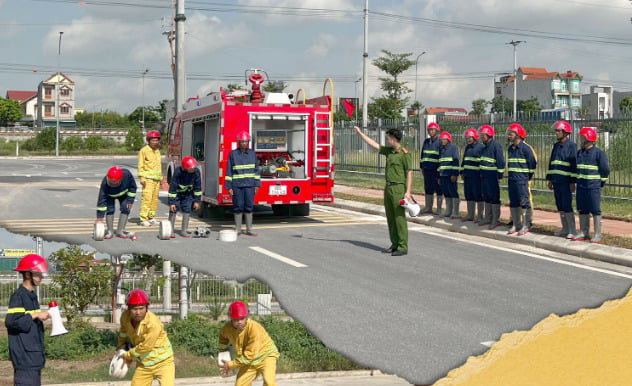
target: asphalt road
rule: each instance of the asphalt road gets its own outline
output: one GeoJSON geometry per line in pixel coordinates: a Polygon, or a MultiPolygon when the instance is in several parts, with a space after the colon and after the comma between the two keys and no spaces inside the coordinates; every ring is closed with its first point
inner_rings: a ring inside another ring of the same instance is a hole
{"type": "MultiPolygon", "coordinates": [[[[221,243],[214,231],[209,239],[180,239],[162,241],[157,239],[157,227],[146,229],[133,224],[127,229],[140,232],[138,241],[115,239],[96,243],[91,238],[99,176],[88,176],[91,167],[106,173],[109,161],[91,161],[81,166],[64,161],[26,161],[0,160],[0,207],[10,208],[0,224],[12,232],[38,234],[49,240],[90,245],[105,253],[156,253],[197,270],[242,281],[254,277],[268,283],[286,312],[302,322],[329,347],[365,366],[396,374],[413,383],[431,383],[463,363],[468,356],[481,354],[505,332],[527,329],[551,313],[568,314],[583,308],[597,307],[605,300],[624,296],[632,283],[632,273],[626,268],[600,264],[600,268],[589,266],[571,257],[537,251],[523,251],[520,246],[480,239],[421,226],[411,226],[409,256],[395,258],[378,251],[389,244],[384,218],[323,207],[315,207],[309,218],[275,218],[268,212],[257,213],[255,221],[259,238],[241,238],[237,243],[221,243]]],[[[208,223],[216,231],[231,224],[227,221],[213,221],[208,223]]],[[[167,210],[163,197],[158,216],[165,219],[167,210]]],[[[138,218],[138,199],[130,217],[138,218]]]]}

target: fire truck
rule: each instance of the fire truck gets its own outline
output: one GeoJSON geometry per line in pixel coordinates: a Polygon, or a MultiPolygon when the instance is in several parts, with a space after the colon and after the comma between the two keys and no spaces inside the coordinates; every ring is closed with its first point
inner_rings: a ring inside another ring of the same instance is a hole
{"type": "Polygon", "coordinates": [[[308,215],[310,203],[333,203],[333,182],[334,176],[332,119],[333,83],[330,78],[325,81],[322,96],[306,100],[304,89],[299,89],[295,96],[281,92],[262,92],[262,84],[268,80],[265,71],[253,69],[245,71],[245,77],[252,85],[251,90],[236,90],[230,91],[220,88],[219,92],[212,92],[202,97],[190,98],[183,106],[182,111],[174,116],[168,123],[166,175],[169,182],[182,158],[189,155],[195,157],[201,172],[203,193],[202,200],[206,209],[214,210],[232,205],[232,197],[224,187],[227,161],[231,151],[237,148],[237,134],[246,131],[250,133],[251,148],[255,150],[261,174],[261,186],[255,197],[255,205],[270,205],[275,215],[308,215]]]}

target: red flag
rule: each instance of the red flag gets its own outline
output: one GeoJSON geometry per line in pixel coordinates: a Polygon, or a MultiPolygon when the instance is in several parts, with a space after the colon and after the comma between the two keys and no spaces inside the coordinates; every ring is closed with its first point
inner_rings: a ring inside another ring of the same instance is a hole
{"type": "Polygon", "coordinates": [[[344,99],[343,102],[343,106],[346,112],[346,113],[350,119],[352,118],[353,114],[355,108],[353,103],[351,103],[348,99],[344,99]]]}

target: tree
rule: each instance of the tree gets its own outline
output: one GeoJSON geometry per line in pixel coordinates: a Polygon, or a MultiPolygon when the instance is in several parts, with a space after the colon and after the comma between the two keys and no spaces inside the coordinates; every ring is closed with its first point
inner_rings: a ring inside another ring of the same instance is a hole
{"type": "Polygon", "coordinates": [[[7,126],[8,123],[13,123],[19,121],[23,116],[21,108],[19,102],[12,100],[0,98],[0,126],[7,126]]]}
{"type": "Polygon", "coordinates": [[[278,81],[269,81],[264,85],[262,89],[266,92],[279,93],[283,92],[286,87],[288,86],[284,81],[280,80],[278,81]]]}
{"type": "Polygon", "coordinates": [[[619,104],[619,108],[621,112],[622,113],[627,116],[628,115],[632,113],[632,97],[628,96],[622,99],[619,104]]]}
{"type": "Polygon", "coordinates": [[[491,108],[491,113],[499,113],[512,114],[513,110],[513,103],[510,99],[500,96],[496,96],[498,97],[493,98],[490,103],[492,107],[491,108]]]}
{"type": "MultiPolygon", "coordinates": [[[[150,127],[157,123],[161,121],[160,111],[160,107],[145,106],[144,112],[144,116],[145,126],[150,127]]],[[[143,108],[140,106],[127,116],[128,121],[133,125],[135,125],[143,121],[143,108]]]]}
{"type": "Polygon", "coordinates": [[[369,107],[369,115],[373,117],[380,118],[393,119],[400,118],[402,110],[406,107],[409,98],[404,96],[413,90],[406,86],[407,82],[400,82],[397,77],[416,63],[408,58],[413,54],[409,53],[396,54],[384,49],[381,51],[384,56],[374,59],[372,63],[382,71],[389,75],[389,77],[380,77],[381,89],[387,94],[378,98],[372,98],[373,101],[369,107]]]}
{"type": "Polygon", "coordinates": [[[590,108],[587,106],[583,106],[578,109],[578,115],[580,119],[590,119],[591,114],[590,112],[590,108]]]}
{"type": "Polygon", "coordinates": [[[170,101],[166,99],[163,99],[159,101],[159,106],[154,110],[159,114],[161,121],[166,121],[167,105],[170,101]]]}
{"type": "Polygon", "coordinates": [[[470,112],[471,115],[479,116],[485,114],[486,112],[487,106],[491,103],[480,97],[480,99],[473,100],[472,103],[472,109],[470,112]]]}
{"type": "Polygon", "coordinates": [[[132,127],[128,132],[126,136],[125,143],[126,146],[129,150],[136,151],[140,150],[143,146],[145,142],[145,139],[139,127],[132,127]]]}
{"type": "Polygon", "coordinates": [[[537,99],[538,98],[533,97],[527,100],[518,100],[517,103],[517,110],[527,114],[532,114],[539,113],[542,109],[537,99]]]}
{"type": "Polygon", "coordinates": [[[53,279],[52,287],[54,296],[59,299],[65,314],[71,324],[79,316],[84,314],[90,304],[94,304],[96,298],[109,295],[111,281],[113,277],[112,268],[107,264],[97,262],[94,258],[94,254],[83,250],[78,245],[70,245],[53,253],[48,257],[56,269],[53,279]]]}
{"type": "Polygon", "coordinates": [[[154,280],[155,268],[162,263],[163,259],[159,255],[139,254],[133,254],[133,258],[132,263],[139,268],[143,273],[145,277],[145,292],[149,294],[151,290],[154,280]]]}
{"type": "MultiPolygon", "coordinates": [[[[244,85],[231,83],[226,86],[227,93],[228,92],[232,92],[236,90],[246,90],[246,88],[244,85]]],[[[265,85],[264,88],[265,90],[265,85]]]]}

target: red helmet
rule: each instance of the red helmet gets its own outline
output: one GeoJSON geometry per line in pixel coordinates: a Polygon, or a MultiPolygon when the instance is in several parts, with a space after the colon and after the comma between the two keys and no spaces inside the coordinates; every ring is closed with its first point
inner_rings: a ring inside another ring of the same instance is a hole
{"type": "Polygon", "coordinates": [[[109,185],[117,185],[121,183],[124,174],[123,169],[117,166],[113,166],[108,170],[107,177],[107,181],[109,185]]]}
{"type": "Polygon", "coordinates": [[[229,317],[232,319],[239,319],[244,318],[248,316],[248,309],[247,305],[243,302],[239,301],[234,301],[229,307],[229,317]]]}
{"type": "Polygon", "coordinates": [[[432,123],[429,123],[427,127],[428,129],[432,128],[438,130],[440,130],[440,128],[439,124],[435,122],[430,122],[432,123]]]}
{"type": "Polygon", "coordinates": [[[512,132],[517,133],[515,134],[524,140],[527,136],[525,129],[518,123],[513,123],[509,125],[508,132],[512,132]]]}
{"type": "Polygon", "coordinates": [[[146,136],[146,141],[148,142],[153,138],[160,139],[161,136],[159,132],[155,130],[152,130],[148,132],[146,136]]]}
{"type": "Polygon", "coordinates": [[[249,132],[245,131],[241,132],[242,133],[237,134],[237,140],[240,141],[250,141],[250,136],[249,132]]]}
{"type": "Polygon", "coordinates": [[[477,130],[473,128],[468,128],[465,132],[464,137],[466,137],[466,138],[471,136],[472,137],[477,141],[479,138],[479,134],[477,130]]]}
{"type": "Polygon", "coordinates": [[[495,136],[495,132],[493,127],[489,125],[484,125],[479,128],[479,131],[482,136],[483,134],[493,137],[495,136]]]}
{"type": "Polygon", "coordinates": [[[439,138],[442,139],[448,139],[450,143],[451,141],[452,143],[452,136],[449,132],[445,131],[443,131],[442,133],[441,131],[439,138]]]}
{"type": "Polygon", "coordinates": [[[28,254],[23,257],[19,262],[16,268],[12,270],[19,272],[33,272],[46,273],[48,270],[48,264],[46,260],[39,255],[35,254],[28,254]]]}
{"type": "Polygon", "coordinates": [[[586,139],[587,141],[592,142],[596,142],[598,137],[597,133],[595,129],[591,127],[583,127],[580,131],[580,136],[586,139]]]}
{"type": "Polygon", "coordinates": [[[143,290],[139,289],[135,289],[131,291],[130,291],[127,297],[127,299],[126,303],[128,306],[149,305],[149,298],[147,294],[143,290]]]}
{"type": "Polygon", "coordinates": [[[181,165],[183,169],[192,169],[196,167],[196,161],[194,157],[191,156],[187,156],[183,158],[181,162],[181,165]]]}
{"type": "Polygon", "coordinates": [[[562,120],[559,121],[556,121],[552,126],[553,131],[554,130],[562,130],[566,133],[569,134],[572,132],[572,128],[569,122],[562,120]]]}

